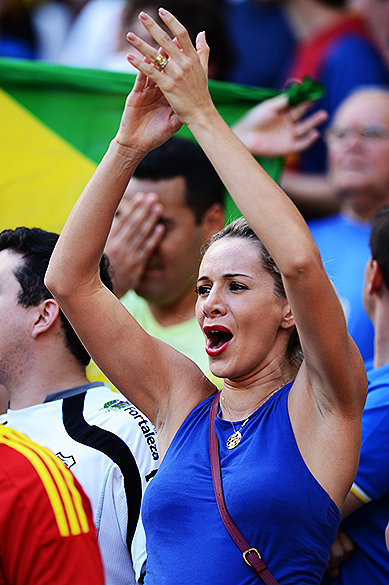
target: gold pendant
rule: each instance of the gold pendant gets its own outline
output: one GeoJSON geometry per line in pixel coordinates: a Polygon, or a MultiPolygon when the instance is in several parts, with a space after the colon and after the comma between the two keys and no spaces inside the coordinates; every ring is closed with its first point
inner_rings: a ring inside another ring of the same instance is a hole
{"type": "Polygon", "coordinates": [[[228,449],[232,449],[236,447],[240,442],[242,437],[241,433],[239,431],[235,431],[228,439],[226,443],[226,445],[228,449]]]}

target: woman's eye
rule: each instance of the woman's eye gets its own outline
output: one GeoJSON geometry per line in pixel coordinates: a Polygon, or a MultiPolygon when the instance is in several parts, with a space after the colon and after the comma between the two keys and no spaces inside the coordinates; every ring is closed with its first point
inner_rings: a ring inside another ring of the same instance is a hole
{"type": "Polygon", "coordinates": [[[235,282],[231,282],[229,287],[231,291],[234,291],[247,290],[248,287],[240,283],[235,282]]]}
{"type": "Polygon", "coordinates": [[[209,293],[211,287],[209,286],[199,285],[201,286],[196,287],[195,291],[199,296],[203,296],[209,293]]]}

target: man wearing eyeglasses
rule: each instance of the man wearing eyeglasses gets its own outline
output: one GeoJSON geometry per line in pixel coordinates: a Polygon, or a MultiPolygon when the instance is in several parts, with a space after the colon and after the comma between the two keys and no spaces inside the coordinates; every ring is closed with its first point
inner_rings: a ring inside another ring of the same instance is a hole
{"type": "Polygon", "coordinates": [[[333,191],[338,197],[340,209],[338,214],[310,222],[309,226],[321,253],[324,265],[337,290],[343,305],[347,319],[349,331],[360,349],[363,359],[367,360],[373,358],[373,327],[364,309],[361,296],[363,286],[365,265],[370,255],[369,248],[370,221],[378,209],[389,203],[389,90],[377,87],[368,87],[356,91],[341,104],[334,117],[333,122],[327,134],[329,178],[333,191]]]}

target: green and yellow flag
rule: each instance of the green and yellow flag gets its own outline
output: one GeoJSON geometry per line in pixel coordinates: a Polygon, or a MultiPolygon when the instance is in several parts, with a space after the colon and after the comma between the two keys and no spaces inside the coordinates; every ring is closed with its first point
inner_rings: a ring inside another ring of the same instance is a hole
{"type": "MultiPolygon", "coordinates": [[[[70,211],[108,147],[118,128],[126,97],[133,85],[135,76],[130,74],[74,68],[39,62],[0,58],[0,230],[19,226],[38,227],[52,231],[60,231],[70,211]]],[[[257,103],[276,94],[274,90],[247,87],[211,81],[210,90],[216,106],[228,124],[232,124],[257,103]]],[[[308,84],[291,93],[289,97],[295,101],[313,97],[318,88],[308,84]]],[[[282,159],[268,159],[260,161],[268,172],[277,180],[282,169],[282,159]]],[[[236,210],[227,197],[227,216],[236,215],[236,210]]],[[[186,127],[180,130],[181,136],[192,137],[186,127]]]]}

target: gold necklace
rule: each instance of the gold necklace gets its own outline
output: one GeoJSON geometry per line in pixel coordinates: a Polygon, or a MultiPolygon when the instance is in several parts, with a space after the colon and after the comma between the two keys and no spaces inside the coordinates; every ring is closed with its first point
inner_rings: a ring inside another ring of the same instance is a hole
{"type": "MultiPolygon", "coordinates": [[[[226,443],[227,448],[231,450],[237,446],[240,442],[242,438],[242,434],[240,432],[243,428],[248,422],[250,418],[251,414],[244,420],[242,424],[238,430],[236,430],[233,422],[231,414],[225,401],[224,396],[222,396],[224,405],[230,417],[230,422],[234,431],[227,440],[226,443]]],[[[259,405],[256,410],[257,410],[279,390],[291,381],[295,377],[292,375],[280,386],[276,389],[264,400],[259,405]]]]}
{"type": "MultiPolygon", "coordinates": [[[[241,432],[240,432],[249,420],[250,417],[247,417],[238,430],[236,431],[233,423],[232,420],[230,420],[234,432],[227,440],[226,445],[228,449],[232,449],[234,448],[240,443],[242,436],[241,432]]],[[[227,407],[226,407],[228,412],[229,412],[227,407]]],[[[230,414],[230,419],[231,419],[231,415],[230,414]]]]}

